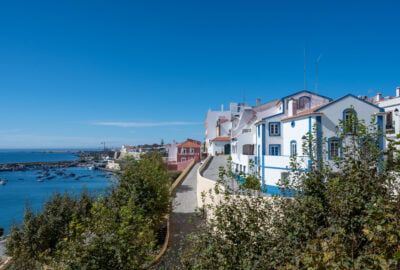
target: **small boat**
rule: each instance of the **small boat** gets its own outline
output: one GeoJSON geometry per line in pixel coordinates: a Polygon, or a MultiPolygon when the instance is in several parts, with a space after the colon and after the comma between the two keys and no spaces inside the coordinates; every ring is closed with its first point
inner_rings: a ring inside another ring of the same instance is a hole
{"type": "Polygon", "coordinates": [[[7,181],[3,180],[0,180],[0,185],[4,186],[5,184],[6,186],[7,181]]]}
{"type": "Polygon", "coordinates": [[[37,182],[43,182],[45,180],[41,179],[38,179],[37,182]]]}

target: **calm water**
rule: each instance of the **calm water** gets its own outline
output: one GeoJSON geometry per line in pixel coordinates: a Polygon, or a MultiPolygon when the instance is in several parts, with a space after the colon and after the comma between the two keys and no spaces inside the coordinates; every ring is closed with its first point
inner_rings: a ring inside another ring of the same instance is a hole
{"type": "Polygon", "coordinates": [[[40,162],[63,161],[68,161],[75,160],[79,157],[74,153],[58,152],[43,152],[27,150],[15,150],[13,151],[0,151],[0,163],[17,163],[22,162],[40,162]]]}
{"type": "MultiPolygon", "coordinates": [[[[49,176],[54,176],[54,178],[40,182],[36,180],[43,178],[44,171],[40,170],[33,170],[10,172],[0,172],[0,177],[8,179],[7,185],[0,186],[0,227],[5,228],[5,233],[8,233],[11,225],[20,223],[22,220],[25,206],[27,202],[35,210],[40,210],[45,200],[55,192],[62,192],[67,191],[79,193],[84,189],[98,193],[103,192],[105,187],[110,185],[109,179],[113,176],[102,171],[94,170],[90,170],[84,167],[71,167],[57,173],[57,169],[48,170],[49,176]],[[75,173],[75,177],[70,175],[75,173]]],[[[47,153],[49,159],[55,160],[63,153],[47,153]],[[53,158],[50,154],[54,154],[53,158]]],[[[27,162],[39,156],[32,152],[32,159],[26,158],[27,162]]],[[[64,158],[58,160],[66,160],[64,158]]]]}

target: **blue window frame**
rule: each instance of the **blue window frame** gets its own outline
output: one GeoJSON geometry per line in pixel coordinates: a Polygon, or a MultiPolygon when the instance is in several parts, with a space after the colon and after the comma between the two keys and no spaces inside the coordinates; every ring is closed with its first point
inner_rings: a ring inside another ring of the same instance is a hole
{"type": "Polygon", "coordinates": [[[257,126],[258,137],[260,137],[260,125],[257,126]]]}
{"type": "Polygon", "coordinates": [[[354,134],[356,133],[357,119],[357,113],[354,109],[350,108],[343,110],[343,130],[344,134],[354,134]]]}
{"type": "Polygon", "coordinates": [[[291,127],[294,128],[295,126],[295,121],[291,121],[291,127]]]}
{"type": "Polygon", "coordinates": [[[281,145],[279,144],[270,144],[269,147],[269,155],[274,156],[280,156],[281,154],[281,145]]]}
{"type": "Polygon", "coordinates": [[[297,142],[294,140],[293,139],[290,143],[290,155],[292,156],[297,155],[297,142]]]}
{"type": "Polygon", "coordinates": [[[331,160],[335,158],[341,158],[342,156],[342,144],[341,139],[336,137],[333,137],[328,139],[328,159],[331,160]]]}
{"type": "Polygon", "coordinates": [[[269,122],[269,136],[280,136],[281,134],[280,122],[269,122]]]}

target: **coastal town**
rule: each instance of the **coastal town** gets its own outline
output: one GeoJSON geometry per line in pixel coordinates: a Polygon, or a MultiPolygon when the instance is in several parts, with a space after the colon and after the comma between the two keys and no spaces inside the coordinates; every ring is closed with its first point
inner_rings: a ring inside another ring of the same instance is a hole
{"type": "Polygon", "coordinates": [[[0,38],[0,88],[2,95],[0,137],[0,270],[251,270],[365,270],[400,270],[400,38],[399,1],[226,1],[125,1],[34,1],[3,1],[0,10],[1,33],[0,38]]]}

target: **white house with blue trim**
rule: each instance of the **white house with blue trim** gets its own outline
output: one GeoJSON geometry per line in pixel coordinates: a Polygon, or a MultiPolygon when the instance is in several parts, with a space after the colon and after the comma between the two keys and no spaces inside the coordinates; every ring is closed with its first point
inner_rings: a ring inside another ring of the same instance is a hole
{"type": "MultiPolygon", "coordinates": [[[[256,172],[264,189],[269,193],[280,193],[276,186],[282,177],[286,177],[291,170],[290,165],[291,156],[295,154],[301,163],[302,170],[307,170],[311,166],[308,151],[303,152],[302,146],[308,132],[313,132],[313,128],[316,127],[316,134],[319,147],[317,153],[322,160],[328,163],[332,156],[340,156],[341,141],[336,136],[336,128],[341,118],[345,121],[353,114],[357,115],[358,119],[363,119],[368,123],[371,119],[372,115],[376,115],[379,127],[384,131],[384,114],[383,109],[361,98],[351,95],[344,96],[335,100],[324,96],[307,91],[301,91],[288,96],[262,104],[258,101],[256,106],[243,108],[240,115],[232,123],[231,141],[232,149],[231,153],[233,170],[251,174],[249,167],[249,160],[254,160],[256,172]],[[322,143],[325,137],[327,142],[322,143]]],[[[384,147],[383,137],[380,142],[380,147],[384,147]]]]}
{"type": "MultiPolygon", "coordinates": [[[[317,150],[318,157],[327,163],[334,156],[340,156],[341,141],[336,136],[336,128],[339,124],[339,119],[349,120],[352,114],[356,114],[359,120],[364,120],[368,123],[373,115],[377,115],[377,123],[382,130],[384,130],[383,121],[383,109],[371,103],[350,94],[332,101],[331,99],[305,91],[303,91],[287,97],[282,98],[283,110],[279,114],[266,117],[257,123],[257,145],[256,160],[260,173],[262,186],[273,193],[276,189],[275,187],[279,180],[287,176],[290,169],[290,161],[291,157],[295,152],[298,159],[303,161],[302,169],[307,170],[310,166],[310,160],[307,155],[308,151],[303,152],[302,146],[308,132],[312,133],[314,126],[316,130],[317,150]],[[323,143],[323,138],[327,139],[327,143],[323,143]]],[[[380,139],[380,145],[383,149],[383,138],[380,139]]]]}

